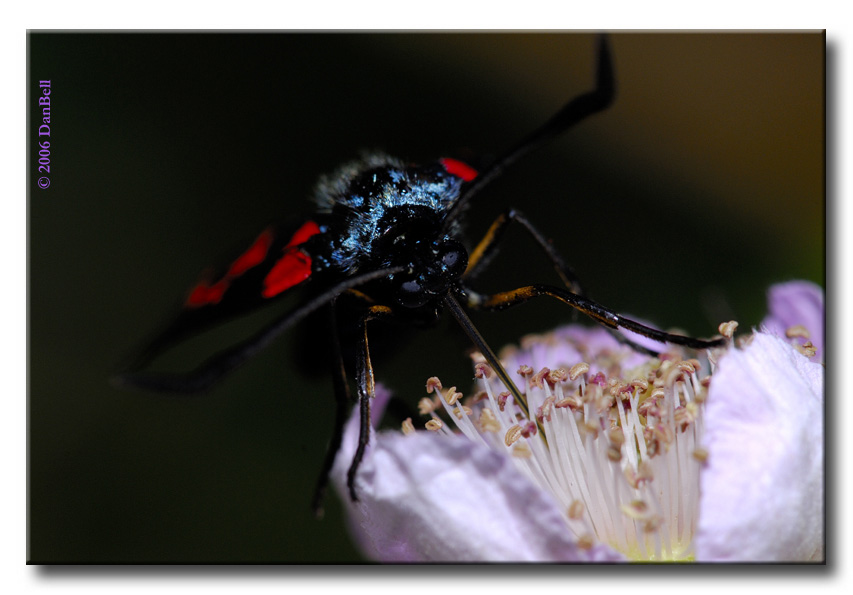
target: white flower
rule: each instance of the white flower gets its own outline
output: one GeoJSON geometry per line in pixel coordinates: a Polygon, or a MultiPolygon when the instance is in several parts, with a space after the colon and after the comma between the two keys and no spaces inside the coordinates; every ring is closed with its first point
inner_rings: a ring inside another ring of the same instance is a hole
{"type": "Polygon", "coordinates": [[[721,360],[712,383],[705,414],[705,443],[711,456],[701,476],[701,510],[696,544],[698,559],[734,561],[787,561],[820,560],[823,555],[823,365],[813,363],[780,338],[758,332],[746,349],[732,351],[721,360]]]}
{"type": "MultiPolygon", "coordinates": [[[[384,561],[560,561],[583,562],[629,560],[766,561],[821,560],[823,552],[823,365],[807,360],[813,349],[822,354],[823,344],[803,348],[804,332],[814,340],[823,329],[796,329],[784,338],[763,332],[753,335],[744,347],[724,349],[701,361],[675,349],[650,359],[618,343],[603,330],[566,327],[547,336],[527,340],[521,349],[501,354],[508,372],[518,372],[527,404],[516,404],[482,364],[476,367],[482,394],[464,401],[432,379],[427,387],[441,396],[421,403],[432,431],[374,433],[356,480],[359,503],[347,502],[353,532],[368,557],[384,561]]],[[[340,491],[358,438],[356,415],[350,421],[333,474],[340,491]]],[[[822,314],[792,321],[788,315],[803,304],[795,299],[771,315],[793,327],[822,320],[822,314]]],[[[382,391],[373,407],[378,416],[388,395],[382,391]]]]}

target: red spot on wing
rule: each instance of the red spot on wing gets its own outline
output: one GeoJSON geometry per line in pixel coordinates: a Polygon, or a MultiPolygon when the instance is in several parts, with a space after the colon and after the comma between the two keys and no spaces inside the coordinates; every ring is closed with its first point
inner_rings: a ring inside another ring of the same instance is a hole
{"type": "MultiPolygon", "coordinates": [[[[263,296],[268,298],[274,296],[307,279],[311,273],[311,257],[297,247],[321,231],[319,227],[314,221],[306,221],[293,235],[283,250],[283,255],[274,265],[264,280],[263,296]]],[[[265,261],[275,236],[270,228],[262,232],[250,247],[233,262],[223,277],[212,285],[207,280],[199,282],[192,290],[185,303],[186,307],[193,308],[219,303],[230,286],[232,281],[265,261]]]]}
{"type": "Polygon", "coordinates": [[[189,307],[199,307],[208,304],[220,302],[229,284],[223,279],[211,286],[207,281],[203,281],[197,284],[193,289],[187,299],[185,305],[189,307]]]}
{"type": "Polygon", "coordinates": [[[186,307],[195,308],[210,304],[220,303],[232,280],[240,276],[250,269],[263,262],[273,241],[273,232],[269,229],[263,231],[250,247],[232,263],[225,275],[217,282],[212,285],[206,280],[197,284],[190,293],[185,303],[186,307]]]}
{"type": "Polygon", "coordinates": [[[234,261],[226,274],[226,278],[236,278],[255,266],[263,262],[272,243],[273,239],[273,234],[271,230],[267,229],[257,238],[250,248],[234,261]]]}
{"type": "Polygon", "coordinates": [[[310,256],[298,247],[311,237],[321,232],[319,227],[314,221],[308,221],[296,231],[284,249],[284,254],[274,265],[264,280],[263,297],[268,298],[274,297],[309,278],[312,271],[311,267],[312,261],[310,256]]]}
{"type": "Polygon", "coordinates": [[[304,281],[311,276],[311,258],[301,250],[294,248],[285,253],[283,257],[277,261],[264,280],[263,297],[271,298],[304,281]]]}
{"type": "Polygon", "coordinates": [[[320,228],[314,221],[308,221],[296,231],[287,245],[288,248],[302,244],[312,236],[320,233],[320,228]]]}
{"type": "Polygon", "coordinates": [[[449,158],[441,158],[440,162],[447,172],[462,179],[464,182],[469,182],[476,178],[478,174],[477,170],[468,165],[463,162],[449,158]]]}

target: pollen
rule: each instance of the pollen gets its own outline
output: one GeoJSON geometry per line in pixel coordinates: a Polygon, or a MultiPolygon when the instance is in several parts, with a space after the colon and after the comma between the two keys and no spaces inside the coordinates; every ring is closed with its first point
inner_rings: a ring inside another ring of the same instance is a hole
{"type": "Polygon", "coordinates": [[[480,362],[475,365],[475,378],[483,378],[487,379],[493,377],[493,372],[491,368],[486,362],[480,362]]]}
{"type": "Polygon", "coordinates": [[[582,501],[578,500],[574,500],[570,505],[567,512],[569,518],[573,520],[578,520],[582,519],[585,513],[585,507],[582,501]]]}
{"type": "Polygon", "coordinates": [[[436,377],[431,377],[427,380],[426,387],[426,392],[431,393],[437,390],[442,390],[442,385],[440,380],[436,377]]]}
{"type": "Polygon", "coordinates": [[[577,379],[588,372],[590,368],[589,363],[581,362],[574,365],[570,370],[569,375],[569,379],[573,381],[577,379]]]}
{"type": "Polygon", "coordinates": [[[703,464],[707,463],[709,456],[709,452],[707,448],[701,447],[697,447],[691,454],[694,459],[703,464]]]}
{"type": "Polygon", "coordinates": [[[802,325],[797,325],[787,328],[785,333],[787,338],[800,338],[809,339],[810,335],[807,329],[802,325]]]}
{"type": "Polygon", "coordinates": [[[736,321],[729,321],[719,325],[718,330],[723,337],[730,339],[733,337],[735,331],[739,325],[736,321]]]}
{"type": "Polygon", "coordinates": [[[440,419],[434,418],[426,422],[425,426],[427,430],[432,431],[438,431],[442,429],[444,425],[440,419]]]}
{"type": "Polygon", "coordinates": [[[456,387],[451,387],[445,392],[444,399],[447,404],[451,406],[455,405],[458,399],[462,397],[462,393],[456,391],[456,387]]]}
{"type": "Polygon", "coordinates": [[[648,514],[648,505],[646,502],[639,500],[635,500],[627,504],[622,505],[621,509],[624,514],[629,517],[636,520],[641,520],[646,518],[648,514]]]}
{"type": "Polygon", "coordinates": [[[458,419],[460,419],[464,416],[468,416],[472,415],[473,411],[470,407],[465,406],[461,406],[456,408],[452,409],[454,416],[458,419]]]}
{"type": "Polygon", "coordinates": [[[499,431],[501,428],[501,424],[499,423],[491,409],[482,409],[479,420],[481,432],[490,432],[494,433],[499,431]]]}
{"type": "Polygon", "coordinates": [[[521,436],[522,430],[521,426],[517,425],[514,425],[509,428],[505,434],[504,439],[504,444],[508,447],[515,443],[521,436]]]}
{"type": "Polygon", "coordinates": [[[795,348],[801,353],[807,357],[810,358],[816,355],[817,351],[815,347],[810,340],[801,345],[795,345],[795,348]]]}

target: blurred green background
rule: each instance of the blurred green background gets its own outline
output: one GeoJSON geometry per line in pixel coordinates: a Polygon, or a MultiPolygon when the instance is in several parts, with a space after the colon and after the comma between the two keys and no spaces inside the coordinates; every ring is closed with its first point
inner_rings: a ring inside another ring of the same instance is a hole
{"type": "MultiPolygon", "coordinates": [[[[30,33],[29,110],[36,111],[39,79],[52,80],[52,185],[45,191],[35,186],[36,120],[28,124],[30,237],[29,449],[30,560],[40,562],[341,562],[361,559],[350,543],[337,498],[329,496],[325,520],[315,521],[308,505],[332,425],[333,401],[328,379],[303,374],[296,357],[313,327],[288,335],[207,395],[180,398],[114,390],[107,381],[116,366],[164,323],[202,269],[246,245],[269,222],[311,210],[310,196],[315,179],[366,149],[380,149],[418,163],[449,155],[474,161],[503,150],[593,83],[594,37],[585,34],[154,34],[30,33]]],[[[622,312],[707,337],[721,320],[736,318],[745,328],[762,320],[766,287],[775,282],[801,277],[825,284],[824,136],[824,35],[813,34],[616,34],[611,37],[620,94],[615,105],[515,167],[477,199],[468,217],[469,236],[478,238],[497,214],[510,205],[520,207],[562,251],[596,300],[622,312]]],[[[440,328],[415,335],[375,363],[378,379],[415,404],[429,375],[464,388],[471,382],[464,337],[447,321],[440,328]]],[[[573,319],[562,305],[544,302],[505,313],[475,316],[481,331],[494,347],[573,319]]],[[[553,273],[525,235],[515,230],[482,286],[493,291],[538,281],[554,282],[553,273]]],[[[167,357],[169,366],[184,369],[257,328],[263,313],[195,341],[167,357]]]]}

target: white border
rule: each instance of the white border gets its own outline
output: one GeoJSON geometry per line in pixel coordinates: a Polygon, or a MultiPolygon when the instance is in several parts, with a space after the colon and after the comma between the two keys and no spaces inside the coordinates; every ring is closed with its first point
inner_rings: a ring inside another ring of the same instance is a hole
{"type": "MultiPolygon", "coordinates": [[[[388,572],[334,571],[308,568],[306,572],[252,572],[251,567],[228,574],[202,569],[192,573],[119,572],[56,574],[25,565],[25,421],[26,262],[26,226],[25,129],[26,33],[27,29],[352,29],[718,29],[828,29],[827,38],[835,57],[836,119],[830,122],[840,128],[835,148],[835,207],[841,221],[831,223],[840,238],[828,249],[835,254],[835,269],[827,270],[828,300],[836,300],[834,327],[841,353],[831,360],[840,368],[849,359],[842,339],[853,335],[845,306],[849,303],[851,242],[846,232],[853,228],[845,171],[850,126],[843,108],[850,103],[849,20],[842,2],[756,2],[725,0],[702,2],[636,0],[632,2],[525,0],[509,12],[497,3],[432,0],[410,4],[403,0],[335,2],[305,0],[277,5],[247,0],[236,3],[149,1],[141,4],[79,1],[71,2],[41,1],[6,10],[0,44],[4,85],[1,136],[3,143],[0,196],[4,266],[2,328],[6,339],[1,361],[8,381],[2,397],[12,410],[2,417],[3,489],[2,518],[2,584],[13,593],[58,589],[86,592],[121,589],[216,593],[239,589],[265,590],[307,587],[339,587],[349,594],[363,592],[423,592],[456,587],[505,591],[555,586],[562,590],[609,585],[610,577],[629,581],[632,593],[660,593],[674,589],[705,590],[741,587],[791,591],[844,588],[851,573],[846,558],[845,538],[851,534],[846,504],[849,500],[849,432],[837,434],[830,460],[842,476],[834,482],[835,542],[830,544],[829,556],[835,563],[828,572],[789,572],[780,566],[755,572],[718,571],[673,572],[673,580],[659,571],[650,580],[637,571],[588,572],[581,568],[507,570],[499,568],[475,569],[401,568],[388,572]]],[[[837,419],[850,419],[853,413],[846,385],[837,382],[837,419]]]]}

